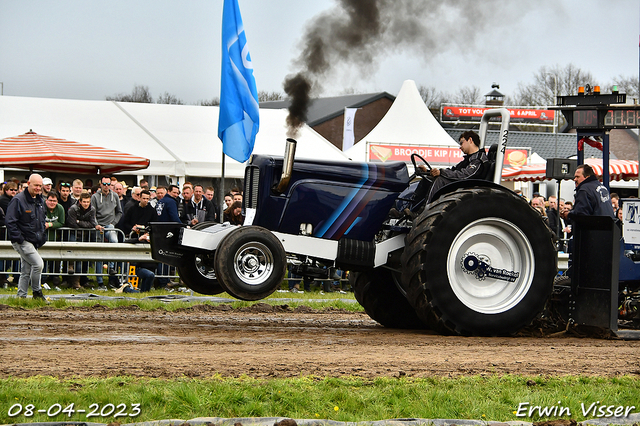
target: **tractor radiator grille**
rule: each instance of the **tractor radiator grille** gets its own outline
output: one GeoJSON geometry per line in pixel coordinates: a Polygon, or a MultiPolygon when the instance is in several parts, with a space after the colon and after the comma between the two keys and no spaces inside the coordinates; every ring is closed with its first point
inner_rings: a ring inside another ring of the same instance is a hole
{"type": "Polygon", "coordinates": [[[245,170],[244,189],[243,200],[244,208],[258,209],[259,189],[259,168],[256,166],[247,166],[245,170]]]}

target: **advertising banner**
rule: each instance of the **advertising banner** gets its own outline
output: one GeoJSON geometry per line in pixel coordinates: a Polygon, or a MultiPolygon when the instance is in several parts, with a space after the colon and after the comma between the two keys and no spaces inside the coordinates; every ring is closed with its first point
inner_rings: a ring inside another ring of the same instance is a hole
{"type": "MultiPolygon", "coordinates": [[[[510,123],[536,125],[543,125],[554,126],[555,111],[544,109],[507,108],[510,113],[510,123]]],[[[443,105],[441,108],[441,122],[479,123],[485,111],[492,108],[469,106],[455,106],[443,105]]],[[[490,121],[500,121],[499,117],[490,119],[490,121]]]]}
{"type": "MultiPolygon", "coordinates": [[[[376,162],[399,161],[410,163],[412,154],[415,153],[421,156],[432,165],[447,166],[451,166],[456,164],[462,160],[464,155],[459,147],[402,145],[384,144],[368,143],[368,161],[376,162]]],[[[526,165],[531,151],[527,148],[512,148],[506,150],[505,154],[504,167],[513,167],[526,165]]]]}
{"type": "Polygon", "coordinates": [[[342,150],[345,151],[352,147],[355,141],[354,126],[355,115],[358,109],[359,108],[345,108],[344,118],[343,137],[343,143],[342,150]]]}

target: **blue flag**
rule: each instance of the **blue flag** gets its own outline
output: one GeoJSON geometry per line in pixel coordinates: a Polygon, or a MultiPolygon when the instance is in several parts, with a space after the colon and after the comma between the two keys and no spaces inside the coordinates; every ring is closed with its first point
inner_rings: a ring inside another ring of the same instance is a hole
{"type": "Polygon", "coordinates": [[[230,157],[240,162],[248,160],[253,150],[256,135],[259,128],[259,109],[256,85],[245,33],[239,8],[238,0],[224,0],[222,27],[222,66],[218,136],[223,141],[223,152],[230,157]]]}

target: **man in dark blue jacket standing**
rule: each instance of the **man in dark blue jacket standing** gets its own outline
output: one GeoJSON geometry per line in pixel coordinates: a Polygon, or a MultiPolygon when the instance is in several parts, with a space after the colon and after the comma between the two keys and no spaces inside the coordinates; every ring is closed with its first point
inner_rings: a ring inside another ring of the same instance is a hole
{"type": "Polygon", "coordinates": [[[569,219],[576,215],[605,216],[615,217],[609,192],[603,184],[599,182],[591,166],[585,164],[577,167],[574,176],[574,181],[576,185],[574,205],[572,209],[569,213],[569,219]]]}
{"type": "MultiPolygon", "coordinates": [[[[609,192],[605,186],[598,180],[592,167],[586,164],[578,166],[574,174],[574,180],[576,187],[573,207],[568,214],[568,218],[571,222],[577,216],[607,216],[615,218],[609,192]]],[[[568,251],[573,254],[573,237],[572,237],[568,244],[568,251]]],[[[565,273],[568,277],[573,277],[572,266],[565,273]]]]}
{"type": "Polygon", "coordinates": [[[156,211],[158,215],[158,222],[176,222],[180,223],[181,221],[178,214],[178,205],[177,198],[179,195],[180,191],[178,187],[174,185],[169,185],[167,193],[156,205],[156,211]]]}
{"type": "Polygon", "coordinates": [[[47,240],[45,228],[46,207],[42,196],[43,178],[38,174],[33,174],[29,177],[27,189],[14,196],[8,206],[5,220],[8,236],[14,248],[21,256],[22,266],[18,286],[18,297],[26,298],[30,283],[32,288],[33,298],[45,300],[41,286],[41,276],[43,268],[43,260],[37,251],[47,240]]]}

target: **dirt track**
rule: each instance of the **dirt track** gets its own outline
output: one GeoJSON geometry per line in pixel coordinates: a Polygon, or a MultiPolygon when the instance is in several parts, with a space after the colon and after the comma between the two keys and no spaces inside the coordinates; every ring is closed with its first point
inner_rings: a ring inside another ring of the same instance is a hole
{"type": "Polygon", "coordinates": [[[577,374],[610,376],[640,373],[640,342],[569,337],[541,338],[473,338],[440,336],[428,331],[408,331],[384,329],[364,314],[299,308],[295,311],[275,308],[260,304],[243,310],[231,310],[226,306],[200,306],[174,313],[159,310],[154,312],[140,311],[137,307],[110,309],[97,305],[91,308],[22,310],[0,305],[0,353],[7,362],[0,366],[0,377],[26,377],[36,375],[48,375],[61,377],[126,375],[156,377],[207,377],[217,374],[224,376],[287,377],[303,375],[376,377],[405,375],[416,377],[479,374],[570,375],[577,374]]]}

